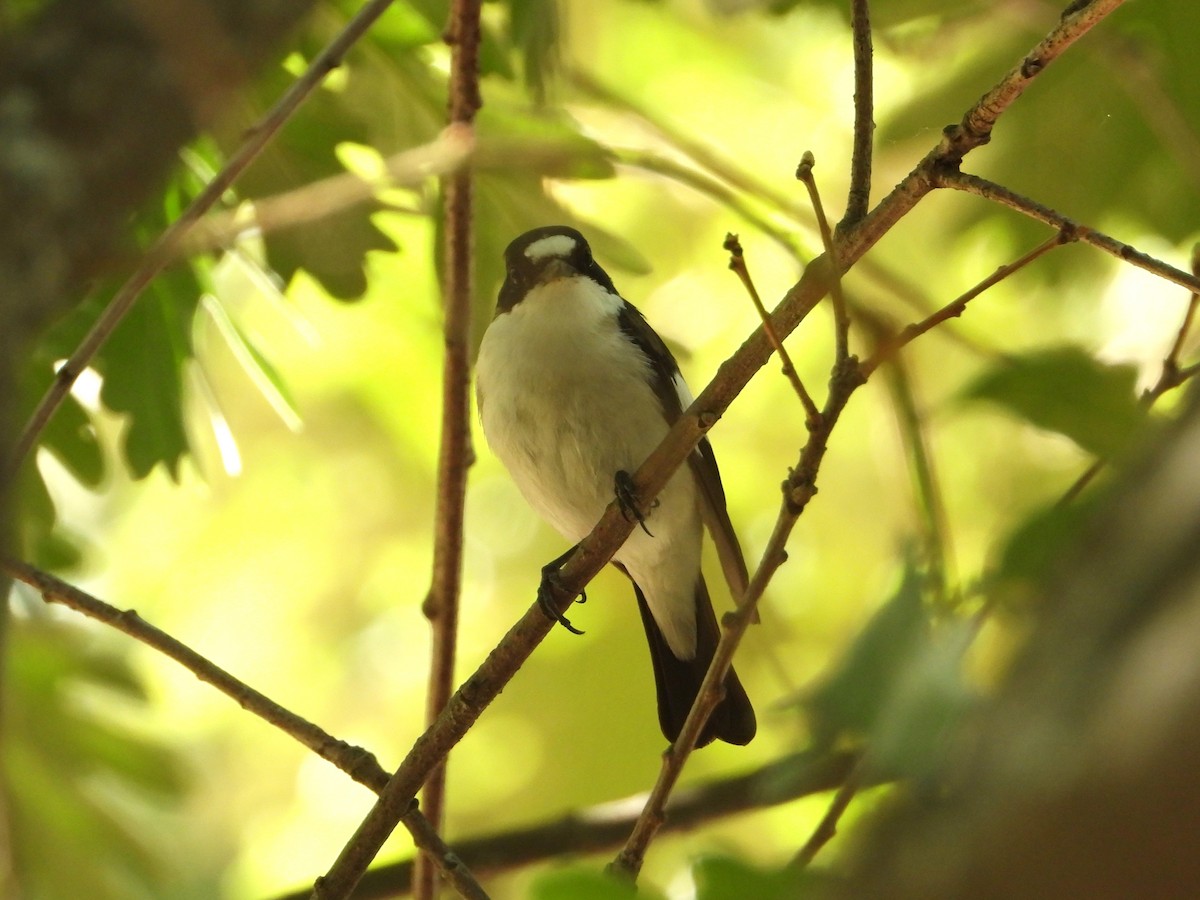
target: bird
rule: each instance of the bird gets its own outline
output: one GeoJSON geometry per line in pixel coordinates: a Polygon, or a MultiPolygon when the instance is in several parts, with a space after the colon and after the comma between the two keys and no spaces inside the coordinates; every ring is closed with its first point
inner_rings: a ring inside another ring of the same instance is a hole
{"type": "MultiPolygon", "coordinates": [[[[711,531],[729,587],[739,599],[748,582],[746,566],[730,520],[715,455],[707,438],[701,439],[684,466],[677,470],[647,511],[638,514],[631,475],[649,456],[693,399],[670,350],[637,309],[620,295],[581,232],[563,224],[531,229],[512,240],[505,252],[506,273],[493,317],[482,338],[476,362],[476,398],[485,439],[531,507],[562,536],[576,545],[594,528],[614,496],[640,522],[611,560],[631,580],[650,651],[660,726],[668,741],[676,741],[715,651],[721,632],[701,569],[703,529],[711,531]]],[[[748,744],[756,732],[755,710],[732,667],[724,679],[724,693],[695,744],[701,747],[717,739],[736,745],[748,744]]],[[[543,598],[546,579],[571,553],[574,547],[543,568],[543,598]]],[[[542,608],[575,632],[570,623],[547,602],[542,608]]]]}

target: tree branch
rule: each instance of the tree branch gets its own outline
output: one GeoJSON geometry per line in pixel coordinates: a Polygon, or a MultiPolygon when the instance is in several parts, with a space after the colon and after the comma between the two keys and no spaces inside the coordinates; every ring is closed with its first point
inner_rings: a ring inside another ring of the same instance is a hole
{"type": "Polygon", "coordinates": [[[855,67],[854,107],[855,111],[854,134],[850,176],[850,186],[845,214],[839,227],[844,227],[861,219],[868,212],[872,164],[872,143],[875,124],[873,118],[873,54],[869,4],[868,0],[851,0],[851,21],[855,67]]]}
{"type": "Polygon", "coordinates": [[[890,360],[906,345],[928,331],[948,320],[962,315],[970,302],[988,289],[1031,263],[1046,253],[1063,244],[1077,239],[1078,231],[1063,231],[1040,244],[1013,262],[1000,267],[992,274],[980,281],[972,288],[919,322],[908,325],[898,333],[881,340],[871,357],[862,363],[864,374],[869,377],[882,363],[890,360]]]}
{"type": "Polygon", "coordinates": [[[1078,240],[1096,247],[1122,260],[1192,291],[1200,291],[1200,277],[1191,275],[1092,228],[1079,224],[1054,210],[997,184],[976,176],[960,172],[938,170],[932,175],[936,187],[950,188],[982,197],[1008,207],[1062,231],[1074,233],[1078,240]]]}
{"type": "Polygon", "coordinates": [[[805,151],[800,164],[797,169],[796,176],[804,185],[809,195],[817,222],[825,255],[835,263],[834,279],[831,285],[831,296],[835,329],[835,359],[840,362],[849,358],[849,334],[850,322],[847,303],[842,287],[841,270],[837,267],[837,255],[834,248],[833,237],[823,205],[812,171],[815,165],[815,158],[811,152],[805,151]]]}
{"type": "Polygon", "coordinates": [[[797,869],[804,869],[810,864],[817,854],[837,834],[837,824],[862,786],[862,776],[866,770],[864,757],[860,757],[854,768],[847,774],[822,818],[808,839],[795,856],[790,865],[797,869]]]}
{"type": "MultiPolygon", "coordinates": [[[[1179,387],[1200,373],[1200,363],[1187,367],[1181,367],[1179,358],[1190,331],[1200,298],[1200,294],[1193,290],[1175,338],[1162,363],[1159,376],[1154,385],[1142,394],[1141,403],[1145,409],[1150,410],[1164,394],[1179,387]]],[[[1058,500],[1059,507],[1071,503],[1099,474],[1108,465],[1108,458],[1098,456],[1071,485],[1058,500]]],[[[1200,279],[1200,243],[1193,248],[1191,267],[1193,275],[1200,279]]]]}
{"type": "Polygon", "coordinates": [[[383,162],[384,173],[376,180],[366,180],[353,172],[341,172],[271,196],[256,199],[249,208],[216,212],[203,218],[179,243],[177,259],[226,248],[248,233],[260,236],[279,233],[288,229],[317,222],[375,199],[379,191],[394,187],[416,185],[428,178],[448,175],[467,163],[476,148],[472,131],[451,125],[428,143],[404,150],[387,157],[383,162]]]}
{"type": "MultiPolygon", "coordinates": [[[[388,775],[370,752],[336,738],[237,679],[199,653],[144,620],[134,610],[120,610],[26,563],[0,558],[0,572],[37,590],[47,603],[59,603],[121,631],[177,662],[201,680],[227,695],[244,709],[292,737],[304,746],[377,794],[386,783],[388,775]]],[[[403,821],[419,847],[435,859],[446,878],[466,897],[486,897],[471,874],[448,849],[414,803],[404,814],[403,821]]]]}
{"type": "MultiPolygon", "coordinates": [[[[437,480],[437,497],[432,584],[422,609],[432,628],[432,647],[426,706],[426,725],[434,723],[453,692],[461,583],[465,500],[468,470],[473,458],[469,427],[470,349],[474,254],[472,175],[465,167],[449,175],[445,184],[444,222],[446,259],[444,283],[445,315],[444,327],[443,410],[437,480]]],[[[479,89],[480,0],[454,0],[447,40],[453,50],[449,83],[449,125],[471,131],[481,100],[479,89]]],[[[430,825],[438,832],[443,829],[446,781],[445,759],[432,770],[422,792],[422,805],[430,825]]],[[[431,900],[437,893],[437,861],[422,853],[417,860],[413,895],[419,900],[431,900]]]]}

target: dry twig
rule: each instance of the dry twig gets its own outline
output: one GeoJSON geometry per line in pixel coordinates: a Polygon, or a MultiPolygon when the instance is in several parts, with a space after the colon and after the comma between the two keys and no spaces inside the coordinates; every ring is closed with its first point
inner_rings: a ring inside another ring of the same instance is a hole
{"type": "Polygon", "coordinates": [[[807,420],[814,424],[820,415],[814,401],[802,382],[789,353],[771,325],[770,317],[754,284],[745,261],[743,249],[737,236],[731,233],[726,236],[723,246],[730,255],[729,267],[740,279],[758,313],[764,329],[773,348],[780,358],[783,373],[788,380],[804,407],[807,420]]]}

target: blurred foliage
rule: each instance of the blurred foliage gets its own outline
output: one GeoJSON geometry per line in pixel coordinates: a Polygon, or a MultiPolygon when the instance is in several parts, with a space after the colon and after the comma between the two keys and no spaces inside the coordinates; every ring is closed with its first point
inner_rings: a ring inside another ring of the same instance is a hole
{"type": "MultiPolygon", "coordinates": [[[[645,894],[633,886],[592,869],[573,868],[548,873],[537,880],[532,887],[530,893],[531,900],[625,900],[645,894]]],[[[656,891],[645,895],[651,898],[658,896],[656,891]]]]}
{"type": "Polygon", "coordinates": [[[178,759],[162,738],[144,736],[149,711],[145,689],[125,654],[95,647],[79,628],[37,616],[22,623],[7,651],[8,688],[5,721],[8,736],[3,748],[8,822],[13,836],[12,854],[24,896],[32,898],[84,897],[117,900],[160,893],[168,882],[164,868],[167,836],[156,830],[152,806],[177,806],[187,785],[178,759]]]}
{"type": "Polygon", "coordinates": [[[1104,365],[1078,347],[1063,347],[1043,350],[1006,359],[983,374],[966,388],[966,397],[996,403],[1021,419],[1071,438],[1089,453],[1105,458],[1120,454],[1128,448],[1145,419],[1135,394],[1137,371],[1133,365],[1104,365]]]}
{"type": "MultiPolygon", "coordinates": [[[[394,763],[422,730],[427,643],[420,605],[427,586],[439,415],[441,226],[439,185],[431,179],[313,221],[239,238],[231,247],[175,265],[147,290],[43,434],[37,463],[22,474],[17,513],[23,555],[143,614],[297,712],[394,763]]],[[[1090,503],[1054,504],[1095,454],[1118,458],[1156,430],[1136,396],[1171,344],[1187,295],[1079,245],[1059,248],[905,351],[916,413],[937,477],[915,480],[887,393],[867,386],[841,420],[820,476],[820,496],[803,518],[737,665],[763,722],[750,748],[708,748],[690,761],[685,779],[751,769],[816,743],[865,743],[876,766],[920,780],[932,777],[949,732],[999,675],[1028,622],[1030,589],[1085,526],[1090,503]],[[935,602],[905,548],[919,543],[927,508],[946,519],[941,554],[957,604],[935,602]]],[[[599,0],[592,5],[507,0],[486,3],[476,187],[475,340],[490,318],[506,243],[523,229],[558,221],[581,227],[618,285],[673,346],[696,390],[757,322],[719,250],[726,231],[739,232],[759,289],[770,303],[785,292],[819,242],[791,177],[801,151],[812,148],[827,208],[845,193],[853,82],[846,3],[787,0],[599,0]]],[[[312,880],[355,828],[370,799],[345,778],[169,664],[95,628],[23,607],[10,636],[3,754],[16,869],[27,897],[263,897],[312,880]]],[[[1189,259],[1200,183],[1200,86],[1190,45],[1200,29],[1200,5],[1129,3],[1047,70],[966,167],[1171,261],[1189,259]]],[[[521,824],[647,789],[661,752],[648,669],[626,583],[604,574],[589,592],[584,639],[556,631],[452,757],[449,837],[521,824]]],[[[222,201],[230,211],[344,172],[366,179],[382,158],[432,141],[445,123],[445,3],[398,0],[222,201]]],[[[1054,4],[894,0],[874,5],[877,87],[876,200],[1059,19],[1054,4]]],[[[850,296],[886,321],[913,321],[1045,238],[1045,229],[971,196],[928,197],[846,279],[850,296]]],[[[465,677],[531,600],[539,566],[564,549],[526,507],[476,434],[479,459],[471,475],[459,677],[465,677]]],[[[818,797],[657,841],[644,870],[647,895],[693,883],[700,898],[795,896],[792,876],[780,869],[824,812],[818,797]]],[[[772,362],[713,431],[733,518],[753,562],[769,536],[780,482],[807,433],[801,410],[772,362]]],[[[188,149],[175,179],[132,225],[136,246],[147,247],[356,8],[352,0],[329,0],[212,134],[188,149]]],[[[31,408],[132,268],[136,247],[120,271],[97,281],[30,359],[21,402],[31,408]]],[[[505,876],[488,883],[494,897],[626,897],[592,861],[505,876]]],[[[826,382],[832,330],[823,308],[788,343],[810,389],[826,382]]],[[[846,832],[874,801],[868,796],[852,805],[846,832]]],[[[837,863],[840,838],[818,860],[837,863]]]]}
{"type": "Polygon", "coordinates": [[[712,856],[699,861],[695,869],[697,888],[697,900],[738,900],[738,898],[753,897],[759,900],[786,900],[803,896],[806,885],[813,881],[812,877],[788,868],[767,870],[749,865],[744,861],[736,858],[712,856]]]}

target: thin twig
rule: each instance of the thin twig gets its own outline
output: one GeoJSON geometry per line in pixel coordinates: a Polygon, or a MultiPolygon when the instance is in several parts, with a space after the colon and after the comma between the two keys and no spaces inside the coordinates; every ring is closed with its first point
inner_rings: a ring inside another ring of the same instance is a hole
{"type": "MultiPolygon", "coordinates": [[[[426,706],[426,725],[434,723],[453,693],[462,571],[464,515],[468,468],[473,460],[469,422],[470,342],[474,257],[473,184],[470,169],[458,169],[445,180],[445,294],[443,388],[443,408],[437,482],[437,499],[432,582],[423,609],[432,629],[432,647],[426,706]]],[[[448,118],[452,127],[471,129],[482,99],[478,90],[481,0],[454,0],[446,40],[452,48],[448,118]]],[[[422,790],[421,803],[427,819],[437,832],[444,826],[447,759],[433,769],[422,790]]],[[[438,862],[424,853],[417,858],[413,893],[417,900],[431,900],[437,893],[438,862]]]]}
{"type": "Polygon", "coordinates": [[[815,159],[811,151],[805,151],[796,172],[796,176],[806,187],[817,219],[819,230],[826,256],[835,263],[831,297],[834,311],[835,329],[835,351],[837,360],[841,361],[849,358],[849,331],[850,321],[846,300],[842,289],[841,274],[842,270],[834,250],[833,237],[812,172],[815,165],[815,159]]]}
{"type": "Polygon", "coordinates": [[[908,325],[897,334],[881,342],[871,357],[862,363],[863,372],[868,376],[882,363],[889,360],[901,349],[916,338],[949,319],[961,316],[970,302],[991,287],[1015,273],[1054,248],[1078,238],[1078,232],[1063,231],[1046,240],[1013,262],[1000,267],[993,273],[979,282],[969,290],[919,322],[908,325]]]}
{"type": "Polygon", "coordinates": [[[392,0],[369,0],[336,37],[325,47],[264,116],[248,130],[243,143],[223,167],[180,215],[154,242],[146,252],[139,267],[122,285],[78,347],[60,368],[17,440],[5,470],[12,476],[29,456],[41,433],[78,378],[145,289],[176,256],[181,239],[221,197],[270,142],[282,127],[329,73],[340,65],[344,56],[391,4],[392,0]]]}
{"type": "MultiPolygon", "coordinates": [[[[356,781],[377,793],[386,785],[388,775],[370,752],[336,738],[247,685],[180,641],[145,621],[134,610],[121,610],[33,566],[14,560],[0,559],[0,572],[37,590],[47,603],[58,603],[115,628],[177,662],[201,680],[227,695],[247,711],[292,737],[314,753],[336,766],[356,781]]],[[[402,820],[417,845],[437,859],[445,876],[464,897],[486,897],[468,869],[462,866],[430,827],[423,814],[413,804],[404,814],[402,820]]]]}
{"type": "Polygon", "coordinates": [[[730,254],[729,268],[738,275],[760,317],[765,332],[774,350],[780,357],[783,373],[788,379],[805,409],[807,420],[811,423],[815,423],[819,417],[819,411],[809,393],[804,386],[790,356],[771,323],[769,314],[763,304],[754,284],[745,261],[743,250],[737,235],[728,233],[722,247],[730,254]]]}
{"type": "MultiPolygon", "coordinates": [[[[919,496],[923,501],[930,566],[938,575],[939,597],[948,597],[947,563],[948,559],[948,533],[944,521],[945,514],[935,482],[930,458],[921,433],[904,371],[897,368],[889,382],[900,410],[902,430],[908,439],[919,496]]],[[[962,315],[970,301],[1056,247],[1075,239],[1076,232],[1060,232],[1012,262],[1001,267],[963,294],[919,322],[911,324],[896,334],[880,338],[872,355],[860,365],[865,378],[869,377],[883,362],[899,362],[899,351],[910,342],[948,320],[962,315]]],[[[865,320],[870,328],[873,320],[866,316],[865,320]]]]}
{"type": "Polygon", "coordinates": [[[191,648],[147,622],[132,610],[121,610],[35,567],[19,561],[5,559],[0,562],[0,571],[32,587],[49,603],[59,603],[125,633],[185,667],[199,679],[230,697],[243,708],[291,736],[322,758],[332,763],[355,780],[377,793],[386,782],[387,774],[370,752],[334,738],[315,725],[289,711],[234,677],[191,648]]]}
{"type": "Polygon", "coordinates": [[[1008,207],[1059,230],[1074,232],[1078,240],[1192,291],[1200,291],[1200,277],[1188,274],[1102,232],[1079,224],[1053,209],[1021,195],[1003,186],[974,175],[953,171],[938,171],[933,176],[935,186],[949,188],[976,195],[1008,207]]]}
{"type": "Polygon", "coordinates": [[[784,483],[781,508],[763,554],[737,610],[725,616],[721,637],[697,697],[678,737],[665,755],[658,779],[624,846],[609,866],[612,871],[631,880],[636,880],[649,845],[665,821],[665,805],[708,718],[723,694],[723,683],[735,652],[752,620],[758,603],[775,573],[787,558],[786,545],[791,532],[816,490],[816,478],[832,432],[851,395],[863,382],[856,361],[845,359],[835,362],[829,395],[816,423],[810,432],[797,464],[784,483]]]}
{"type": "Polygon", "coordinates": [[[855,67],[854,106],[855,110],[854,133],[849,190],[846,211],[839,228],[843,228],[863,218],[868,210],[872,167],[872,146],[874,129],[873,110],[873,53],[869,4],[868,0],[851,0],[851,21],[855,67]]]}
{"type": "MultiPolygon", "coordinates": [[[[1171,347],[1163,361],[1159,378],[1156,384],[1145,393],[1144,399],[1148,406],[1156,401],[1166,391],[1178,386],[1181,382],[1182,374],[1179,359],[1190,332],[1200,299],[1200,292],[1193,290],[1190,296],[1186,310],[1171,347]]],[[[1193,275],[1200,278],[1200,243],[1193,248],[1191,267],[1193,275]]]]}
{"type": "Polygon", "coordinates": [[[810,864],[820,850],[836,835],[838,823],[862,785],[865,761],[864,756],[849,774],[836,793],[822,818],[806,842],[797,853],[791,862],[791,866],[796,869],[804,869],[810,864]]]}
{"type": "MultiPolygon", "coordinates": [[[[551,629],[552,622],[535,602],[450,700],[441,716],[414,744],[373,807],[313,893],[315,900],[347,897],[434,766],[463,737],[551,629]]],[[[968,129],[967,122],[994,121],[1053,60],[1121,4],[1124,0],[1093,0],[1089,5],[1063,17],[1022,63],[968,111],[962,124],[947,130],[938,145],[864,219],[840,233],[834,241],[840,267],[847,270],[934,187],[933,170],[957,160],[986,141],[986,137],[968,129]],[[1034,57],[1039,65],[1027,64],[1034,57]]],[[[773,348],[760,326],[726,362],[633,477],[638,497],[657,497],[672,474],[770,356],[773,348]]],[[[630,534],[633,526],[614,501],[560,571],[554,606],[563,613],[630,534]]],[[[834,276],[829,256],[814,259],[771,315],[777,336],[786,338],[830,289],[834,276]]],[[[793,503],[809,500],[801,484],[793,492],[793,503]]]]}
{"type": "MultiPolygon", "coordinates": [[[[578,69],[568,69],[566,75],[576,87],[608,107],[618,109],[633,117],[703,171],[651,152],[621,149],[614,151],[617,162],[666,175],[729,207],[773,240],[798,261],[805,262],[812,256],[810,248],[791,230],[779,227],[774,217],[763,215],[756,206],[766,204],[779,214],[809,229],[815,229],[817,223],[810,207],[796,202],[794,193],[779,189],[773,181],[757,178],[707,144],[659,118],[632,98],[599,82],[590,74],[578,69]]],[[[859,272],[878,282],[910,306],[918,309],[929,306],[922,289],[879,260],[868,258],[858,262],[859,272]]]]}

